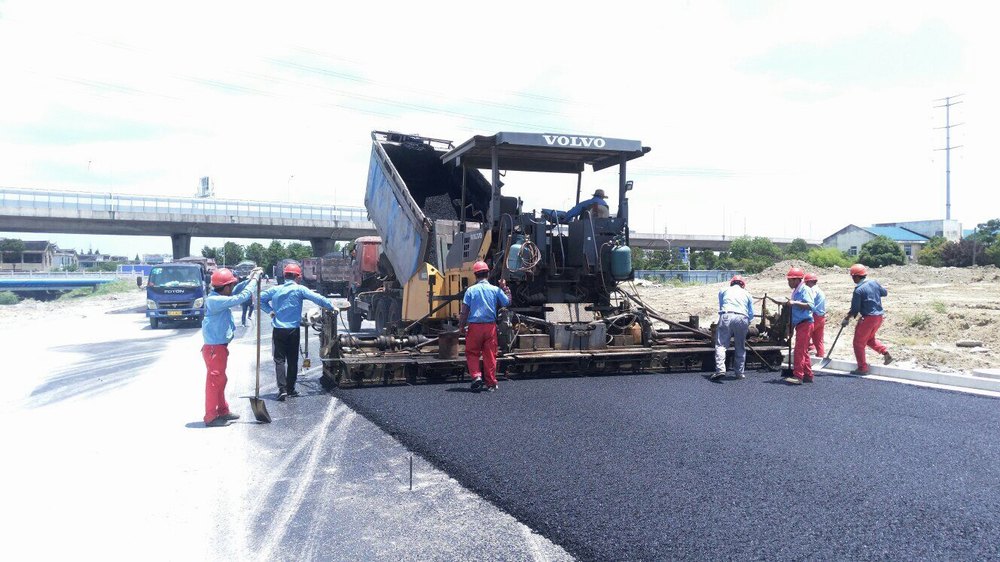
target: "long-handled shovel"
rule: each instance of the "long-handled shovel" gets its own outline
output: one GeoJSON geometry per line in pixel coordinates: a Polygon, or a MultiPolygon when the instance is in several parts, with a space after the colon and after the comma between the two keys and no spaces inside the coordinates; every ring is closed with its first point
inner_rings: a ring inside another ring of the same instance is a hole
{"type": "Polygon", "coordinates": [[[792,337],[794,329],[791,323],[791,304],[787,305],[788,317],[788,360],[787,366],[782,368],[781,377],[784,378],[794,377],[792,346],[792,337]]]}
{"type": "MultiPolygon", "coordinates": [[[[256,380],[255,395],[249,399],[254,416],[257,421],[261,423],[271,423],[271,418],[268,412],[264,401],[259,398],[260,376],[261,335],[261,317],[259,313],[256,322],[256,380]]],[[[260,301],[261,287],[260,279],[258,277],[256,289],[256,305],[259,312],[259,305],[260,301]]]]}
{"type": "Polygon", "coordinates": [[[819,365],[819,369],[825,368],[832,362],[831,355],[834,348],[845,326],[842,324],[836,336],[834,341],[825,357],[819,365]]]}

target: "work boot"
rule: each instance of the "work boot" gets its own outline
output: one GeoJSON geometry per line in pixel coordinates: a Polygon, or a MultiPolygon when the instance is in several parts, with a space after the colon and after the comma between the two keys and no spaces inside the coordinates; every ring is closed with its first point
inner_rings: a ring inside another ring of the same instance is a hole
{"type": "Polygon", "coordinates": [[[744,373],[737,373],[736,376],[737,379],[745,379],[746,377],[744,373]]]}
{"type": "Polygon", "coordinates": [[[813,383],[814,381],[814,377],[804,377],[802,382],[807,383],[813,383]]]}
{"type": "Polygon", "coordinates": [[[205,427],[223,427],[229,425],[228,420],[221,416],[217,417],[210,421],[205,423],[205,427]]]}
{"type": "Polygon", "coordinates": [[[798,379],[799,378],[792,376],[788,376],[790,377],[784,377],[782,380],[788,384],[791,385],[800,385],[802,384],[802,380],[798,379]]]}
{"type": "Polygon", "coordinates": [[[492,385],[494,386],[490,386],[486,387],[485,391],[488,392],[494,392],[498,390],[498,385],[492,385]]]}
{"type": "Polygon", "coordinates": [[[483,382],[482,377],[475,377],[472,381],[470,389],[477,392],[483,387],[483,382]]]}
{"type": "Polygon", "coordinates": [[[280,391],[279,391],[277,396],[277,400],[283,402],[286,400],[287,396],[286,392],[282,390],[280,391]]]}
{"type": "Polygon", "coordinates": [[[884,354],[884,365],[889,365],[894,360],[891,354],[887,351],[884,354]]]}
{"type": "Polygon", "coordinates": [[[222,415],[217,419],[224,419],[228,421],[232,421],[237,420],[241,417],[239,415],[231,412],[222,415]]]}
{"type": "Polygon", "coordinates": [[[717,371],[712,375],[710,376],[710,380],[714,381],[722,378],[726,375],[725,374],[724,372],[717,371]]]}
{"type": "Polygon", "coordinates": [[[287,393],[289,397],[299,397],[300,395],[300,393],[296,390],[292,389],[294,390],[291,390],[287,393]]]}
{"type": "Polygon", "coordinates": [[[868,372],[860,369],[855,369],[849,372],[853,375],[863,376],[868,375],[868,372]]]}

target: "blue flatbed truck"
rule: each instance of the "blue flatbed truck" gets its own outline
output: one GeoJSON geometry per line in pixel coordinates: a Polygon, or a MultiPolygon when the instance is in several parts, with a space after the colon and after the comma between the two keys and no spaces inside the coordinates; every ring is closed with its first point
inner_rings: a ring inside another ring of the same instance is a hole
{"type": "Polygon", "coordinates": [[[170,263],[155,266],[151,269],[146,287],[147,293],[147,308],[146,313],[152,329],[158,328],[161,321],[172,320],[187,320],[200,321],[203,317],[206,292],[206,271],[203,265],[195,263],[170,263]]]}

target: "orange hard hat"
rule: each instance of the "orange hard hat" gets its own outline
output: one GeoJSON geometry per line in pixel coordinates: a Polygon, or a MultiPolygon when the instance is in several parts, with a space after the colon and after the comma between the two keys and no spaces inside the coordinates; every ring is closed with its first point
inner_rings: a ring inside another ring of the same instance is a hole
{"type": "Polygon", "coordinates": [[[284,266],[283,271],[284,274],[293,273],[297,275],[301,275],[302,271],[300,266],[294,263],[289,263],[284,266]]]}
{"type": "Polygon", "coordinates": [[[850,267],[849,272],[851,276],[867,276],[867,271],[866,267],[862,264],[855,264],[850,267]]]}
{"type": "Polygon", "coordinates": [[[804,280],[808,282],[811,281],[818,281],[818,276],[814,273],[809,272],[805,274],[804,280]]]}
{"type": "Polygon", "coordinates": [[[805,277],[805,273],[802,268],[797,267],[793,267],[789,269],[786,275],[786,279],[801,279],[805,277]]]}
{"type": "Polygon", "coordinates": [[[480,260],[480,261],[475,262],[472,269],[474,273],[478,273],[486,271],[489,271],[489,267],[485,262],[480,260]]]}
{"type": "Polygon", "coordinates": [[[230,269],[225,268],[221,268],[212,273],[210,282],[213,287],[222,287],[237,282],[237,279],[230,269]]]}
{"type": "Polygon", "coordinates": [[[742,287],[745,288],[745,280],[739,275],[735,275],[731,278],[730,282],[730,286],[735,285],[733,284],[738,284],[742,287]]]}

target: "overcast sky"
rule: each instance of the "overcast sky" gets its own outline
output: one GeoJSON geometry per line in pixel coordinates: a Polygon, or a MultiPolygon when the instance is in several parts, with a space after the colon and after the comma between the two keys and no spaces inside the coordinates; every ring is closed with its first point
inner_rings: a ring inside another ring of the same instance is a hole
{"type": "MultiPolygon", "coordinates": [[[[967,228],[1000,214],[995,158],[1000,152],[1000,83],[996,69],[1000,43],[992,11],[979,2],[658,2],[641,8],[625,2],[391,2],[343,3],[66,1],[0,0],[0,186],[192,196],[202,175],[213,178],[217,197],[362,205],[372,130],[396,130],[460,142],[473,135],[506,131],[553,132],[639,139],[653,151],[630,165],[632,227],[638,231],[821,238],[846,225],[945,217],[945,160],[944,111],[935,99],[963,93],[953,109],[952,152],[952,216],[967,228]]],[[[523,197],[526,208],[563,207],[575,196],[574,177],[508,178],[509,192],[523,197]]],[[[65,248],[92,245],[117,254],[170,252],[169,238],[12,234],[27,239],[51,238],[65,248]]],[[[584,178],[584,189],[615,188],[615,175],[604,173],[584,178]]],[[[218,240],[194,239],[193,250],[218,240]]]]}

